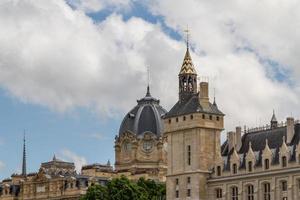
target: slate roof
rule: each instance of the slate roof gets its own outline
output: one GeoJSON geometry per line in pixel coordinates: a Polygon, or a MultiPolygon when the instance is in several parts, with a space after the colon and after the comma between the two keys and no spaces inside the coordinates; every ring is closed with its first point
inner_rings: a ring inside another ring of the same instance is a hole
{"type": "MultiPolygon", "coordinates": [[[[280,127],[272,129],[253,132],[247,133],[242,136],[242,143],[241,147],[238,151],[238,154],[242,157],[241,159],[240,168],[245,168],[245,158],[249,148],[249,142],[251,142],[252,149],[256,156],[256,166],[262,166],[262,153],[265,148],[266,138],[268,141],[268,145],[273,154],[273,158],[272,159],[271,164],[279,164],[279,150],[282,145],[283,141],[283,137],[285,137],[285,143],[286,141],[287,129],[285,125],[284,127],[280,127]]],[[[300,123],[296,123],[294,127],[295,129],[295,133],[291,143],[287,145],[291,152],[290,161],[296,161],[296,156],[295,158],[296,153],[295,151],[300,139],[300,123]]],[[[228,147],[228,141],[226,140],[221,147],[221,152],[223,157],[224,163],[224,170],[230,170],[230,158],[233,152],[233,149],[229,150],[228,147]]]]}
{"type": "Polygon", "coordinates": [[[127,113],[122,122],[119,131],[119,135],[123,134],[124,132],[129,131],[137,135],[141,135],[146,132],[151,132],[159,136],[163,133],[163,125],[162,116],[167,112],[163,107],[159,105],[159,100],[152,97],[150,93],[149,86],[147,89],[147,93],[145,97],[137,101],[138,104],[130,111],[127,113]]]}
{"type": "Polygon", "coordinates": [[[195,93],[197,94],[192,94],[187,100],[182,102],[180,101],[178,101],[164,117],[165,118],[188,114],[199,112],[200,113],[204,113],[220,115],[224,115],[218,108],[216,103],[211,104],[210,102],[208,108],[204,108],[200,105],[199,98],[199,93],[195,93]]]}

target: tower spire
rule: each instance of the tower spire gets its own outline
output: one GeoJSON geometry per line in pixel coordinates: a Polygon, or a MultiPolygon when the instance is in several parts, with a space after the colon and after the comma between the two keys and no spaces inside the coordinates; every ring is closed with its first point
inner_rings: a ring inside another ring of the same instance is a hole
{"type": "Polygon", "coordinates": [[[147,70],[147,91],[146,96],[151,96],[150,91],[150,70],[148,65],[147,70]]]}
{"type": "Polygon", "coordinates": [[[186,33],[186,42],[187,50],[189,50],[189,31],[188,24],[186,30],[183,31],[186,33]]]}
{"type": "Polygon", "coordinates": [[[22,176],[26,177],[27,172],[26,171],[26,133],[24,129],[23,138],[23,154],[22,169],[22,176]]]}

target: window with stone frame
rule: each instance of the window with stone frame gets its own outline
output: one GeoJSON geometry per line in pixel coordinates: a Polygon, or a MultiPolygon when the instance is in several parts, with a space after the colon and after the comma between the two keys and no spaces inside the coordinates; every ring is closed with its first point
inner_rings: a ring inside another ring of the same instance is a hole
{"type": "Polygon", "coordinates": [[[251,172],[252,172],[253,165],[251,160],[250,162],[249,160],[248,165],[248,171],[251,172]]]}
{"type": "Polygon", "coordinates": [[[217,171],[216,169],[217,175],[217,176],[221,176],[221,166],[217,166],[217,171]]]}
{"type": "Polygon", "coordinates": [[[221,188],[217,188],[215,191],[216,197],[216,199],[218,199],[222,198],[223,194],[222,196],[222,189],[221,188]]]}
{"type": "Polygon", "coordinates": [[[191,197],[191,189],[187,189],[187,197],[191,197]]]}
{"type": "Polygon", "coordinates": [[[270,187],[270,183],[264,183],[263,186],[263,200],[271,200],[271,194],[270,187]]]}
{"type": "Polygon", "coordinates": [[[232,172],[233,174],[237,174],[237,164],[235,162],[232,166],[232,172]]]}
{"type": "Polygon", "coordinates": [[[175,197],[178,198],[179,198],[179,190],[176,190],[175,193],[175,197]]]}
{"type": "Polygon", "coordinates": [[[250,184],[251,185],[247,185],[246,190],[246,200],[254,200],[254,186],[250,184]]]}
{"type": "Polygon", "coordinates": [[[188,145],[187,148],[187,164],[190,165],[191,165],[191,145],[188,145]]]}
{"type": "Polygon", "coordinates": [[[285,192],[285,190],[286,192],[288,188],[287,185],[287,181],[281,181],[281,191],[285,192]]]}
{"type": "Polygon", "coordinates": [[[269,168],[270,162],[269,164],[269,159],[265,159],[264,162],[264,166],[265,170],[268,170],[269,168]]]}
{"type": "Polygon", "coordinates": [[[238,187],[235,186],[231,188],[231,200],[238,200],[238,187]]]}
{"type": "Polygon", "coordinates": [[[191,177],[187,177],[187,184],[190,184],[191,182],[191,177]]]}
{"type": "Polygon", "coordinates": [[[282,162],[282,167],[286,167],[287,165],[287,157],[286,156],[282,156],[282,160],[281,158],[282,162]]]}

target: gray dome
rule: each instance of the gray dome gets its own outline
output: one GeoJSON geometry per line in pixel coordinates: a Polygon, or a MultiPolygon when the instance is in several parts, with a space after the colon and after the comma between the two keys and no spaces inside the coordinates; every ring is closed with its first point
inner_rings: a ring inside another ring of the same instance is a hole
{"type": "Polygon", "coordinates": [[[137,101],[138,104],[129,112],[127,113],[122,122],[119,131],[119,135],[127,131],[129,131],[137,135],[141,135],[145,132],[151,132],[158,136],[162,135],[163,129],[163,125],[162,116],[168,112],[165,109],[159,105],[159,100],[158,100],[154,98],[150,95],[149,87],[148,85],[147,92],[147,93],[145,97],[137,101]]]}

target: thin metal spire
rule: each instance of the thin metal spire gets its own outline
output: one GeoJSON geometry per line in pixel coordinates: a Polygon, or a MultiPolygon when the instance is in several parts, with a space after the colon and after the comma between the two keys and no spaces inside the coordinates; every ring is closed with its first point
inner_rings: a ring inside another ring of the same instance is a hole
{"type": "Polygon", "coordinates": [[[147,91],[146,96],[151,96],[150,91],[150,69],[148,65],[147,70],[147,91]]]}
{"type": "Polygon", "coordinates": [[[183,31],[186,33],[186,44],[188,50],[189,48],[189,29],[187,24],[187,29],[183,31]]]}
{"type": "Polygon", "coordinates": [[[22,169],[22,176],[26,177],[27,174],[26,169],[26,133],[24,129],[23,138],[23,154],[22,169]]]}

